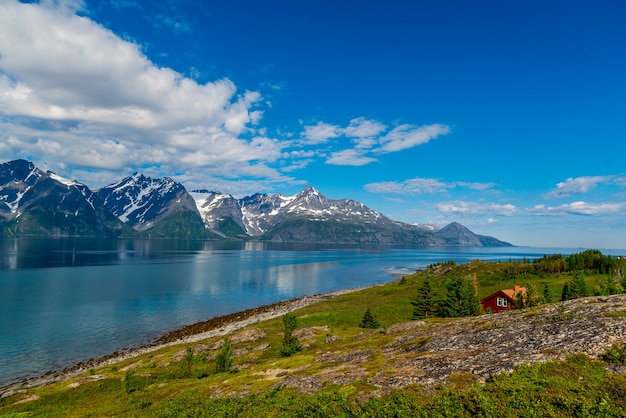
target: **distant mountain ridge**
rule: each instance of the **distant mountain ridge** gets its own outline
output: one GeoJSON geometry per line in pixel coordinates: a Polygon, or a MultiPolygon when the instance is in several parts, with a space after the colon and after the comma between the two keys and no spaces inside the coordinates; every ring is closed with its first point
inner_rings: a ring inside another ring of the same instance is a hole
{"type": "Polygon", "coordinates": [[[99,198],[84,184],[69,180],[50,172],[44,172],[26,160],[18,160],[0,165],[0,221],[4,224],[3,235],[87,236],[117,236],[133,230],[125,225],[103,206],[99,198]]]}
{"type": "Polygon", "coordinates": [[[86,185],[63,178],[51,172],[43,172],[24,159],[0,164],[0,221],[3,235],[33,234],[51,236],[130,236],[207,239],[252,239],[285,242],[310,242],[440,246],[508,246],[512,245],[494,238],[478,235],[456,222],[439,229],[431,225],[412,225],[392,220],[357,201],[346,199],[335,200],[326,198],[316,189],[310,186],[293,196],[257,194],[239,199],[227,194],[205,190],[187,191],[183,185],[169,178],[153,179],[137,173],[93,192],[86,185]]]}

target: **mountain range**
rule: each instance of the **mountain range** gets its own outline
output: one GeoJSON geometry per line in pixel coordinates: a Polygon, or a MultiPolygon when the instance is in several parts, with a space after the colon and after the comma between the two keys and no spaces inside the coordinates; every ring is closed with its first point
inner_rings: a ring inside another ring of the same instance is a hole
{"type": "Polygon", "coordinates": [[[442,229],[428,225],[413,225],[394,221],[356,201],[348,199],[335,200],[327,198],[311,186],[292,196],[257,194],[238,199],[231,195],[207,190],[187,191],[183,185],[169,178],[154,179],[135,173],[115,183],[94,191],[85,185],[39,169],[30,161],[16,160],[0,164],[0,224],[3,236],[29,235],[52,236],[139,237],[209,239],[250,239],[267,241],[440,246],[508,246],[512,245],[494,238],[475,234],[455,221],[442,229]]]}

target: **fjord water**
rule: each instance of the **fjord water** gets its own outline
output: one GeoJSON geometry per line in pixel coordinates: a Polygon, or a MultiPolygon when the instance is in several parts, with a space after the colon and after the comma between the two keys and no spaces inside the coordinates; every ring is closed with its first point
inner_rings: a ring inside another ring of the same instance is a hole
{"type": "Polygon", "coordinates": [[[394,279],[394,274],[407,274],[435,262],[451,260],[462,262],[474,259],[497,260],[531,258],[562,251],[514,247],[488,248],[416,248],[412,249],[248,242],[213,242],[150,240],[29,239],[0,239],[0,388],[27,377],[39,376],[48,371],[58,371],[77,363],[148,343],[169,331],[217,316],[297,297],[386,282],[394,279]]]}

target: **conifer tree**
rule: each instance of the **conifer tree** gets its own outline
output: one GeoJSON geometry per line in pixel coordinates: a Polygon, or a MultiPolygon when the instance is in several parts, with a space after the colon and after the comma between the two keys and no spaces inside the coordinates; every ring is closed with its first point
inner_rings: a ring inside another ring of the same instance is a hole
{"type": "Polygon", "coordinates": [[[283,345],[280,352],[281,356],[287,357],[297,352],[302,350],[299,340],[293,334],[297,327],[297,318],[292,314],[289,313],[284,315],[283,320],[283,332],[284,336],[283,345]]]}
{"type": "Polygon", "coordinates": [[[463,280],[461,277],[455,276],[450,279],[446,285],[447,292],[445,297],[439,304],[438,312],[441,317],[457,317],[477,315],[481,313],[481,308],[473,287],[467,280],[463,280]]]}
{"type": "Polygon", "coordinates": [[[574,276],[570,283],[571,294],[571,298],[579,298],[588,296],[588,292],[586,283],[583,276],[581,272],[577,271],[574,276]]]}
{"type": "Polygon", "coordinates": [[[435,302],[429,277],[426,277],[420,284],[417,290],[417,295],[415,298],[411,298],[411,305],[414,307],[412,315],[412,319],[421,319],[433,316],[435,306],[435,302]]]}
{"type": "Polygon", "coordinates": [[[547,304],[552,303],[552,297],[549,286],[547,282],[544,282],[543,291],[543,302],[547,304]]]}
{"type": "Polygon", "coordinates": [[[380,323],[378,321],[374,316],[371,311],[369,307],[368,307],[362,318],[361,323],[360,321],[359,327],[363,328],[376,329],[380,327],[380,323]]]}
{"type": "Polygon", "coordinates": [[[561,301],[566,301],[572,299],[572,295],[569,284],[570,283],[566,282],[563,287],[563,289],[561,295],[561,301]]]}

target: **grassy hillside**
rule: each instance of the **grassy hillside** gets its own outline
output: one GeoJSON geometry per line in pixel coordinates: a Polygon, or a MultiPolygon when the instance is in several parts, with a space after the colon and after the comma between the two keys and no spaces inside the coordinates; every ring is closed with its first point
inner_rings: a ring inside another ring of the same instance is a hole
{"type": "MultiPolygon", "coordinates": [[[[626,324],[626,298],[598,298],[585,303],[572,301],[556,305],[543,305],[510,314],[485,315],[469,319],[431,318],[424,321],[410,321],[413,308],[410,301],[426,277],[431,281],[435,293],[443,297],[448,279],[455,275],[476,284],[479,298],[514,284],[539,286],[547,283],[555,298],[560,297],[561,289],[579,270],[546,274],[519,263],[491,263],[475,261],[458,266],[448,263],[434,265],[425,270],[390,283],[343,295],[293,311],[302,350],[289,357],[280,356],[284,342],[283,317],[257,323],[227,336],[230,348],[224,336],[170,346],[113,364],[94,368],[69,380],[22,391],[14,390],[0,399],[0,416],[13,416],[359,416],[626,416],[626,351],[623,340],[603,357],[576,353],[576,329],[597,325],[609,329],[623,329],[626,324]],[[489,373],[489,377],[464,370],[461,366],[472,353],[482,353],[501,333],[520,334],[523,325],[532,322],[536,328],[547,327],[549,334],[573,333],[572,349],[561,349],[549,343],[528,357],[541,356],[540,363],[514,366],[514,373],[507,372],[507,366],[489,373]],[[440,379],[425,373],[426,363],[419,362],[438,357],[453,371],[440,379]],[[467,347],[444,352],[435,345],[461,339],[471,334],[474,338],[467,347]],[[381,329],[359,328],[368,307],[380,323],[381,329]],[[233,359],[226,371],[215,371],[219,359],[233,359]],[[422,365],[409,370],[409,362],[422,365]]],[[[600,273],[589,270],[583,275],[590,289],[608,279],[619,280],[612,272],[600,273]]],[[[591,328],[589,335],[601,335],[591,328]]]]}

